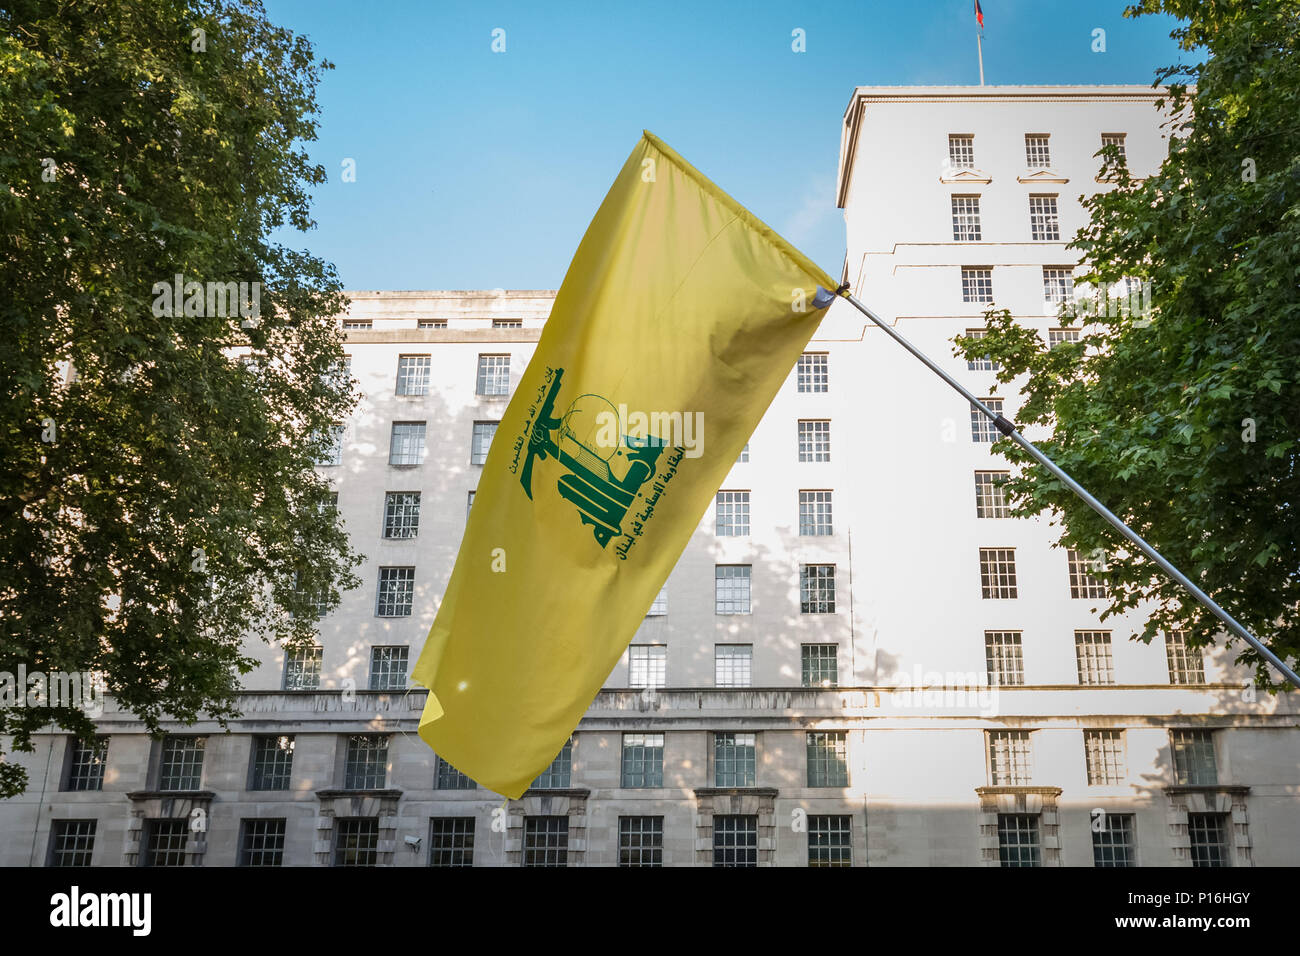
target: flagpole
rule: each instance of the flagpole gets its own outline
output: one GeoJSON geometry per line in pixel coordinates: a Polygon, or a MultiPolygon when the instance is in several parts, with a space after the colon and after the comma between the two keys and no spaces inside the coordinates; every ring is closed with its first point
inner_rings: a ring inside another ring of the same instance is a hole
{"type": "Polygon", "coordinates": [[[977,42],[979,61],[980,86],[985,86],[984,71],[984,67],[982,53],[982,31],[977,31],[977,42]]]}
{"type": "Polygon", "coordinates": [[[994,424],[999,432],[1020,446],[1041,465],[1061,481],[1099,515],[1189,592],[1233,632],[1254,648],[1295,686],[1300,689],[1300,678],[1279,656],[1269,649],[1164,557],[1035,446],[1021,435],[1013,423],[991,410],[974,395],[854,296],[843,289],[840,294],[863,314],[966,399],[994,424]]]}

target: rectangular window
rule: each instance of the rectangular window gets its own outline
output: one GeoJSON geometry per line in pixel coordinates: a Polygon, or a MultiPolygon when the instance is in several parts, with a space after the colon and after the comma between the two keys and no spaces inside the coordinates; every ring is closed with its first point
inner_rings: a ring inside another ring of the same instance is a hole
{"type": "MultiPolygon", "coordinates": [[[[344,433],[344,426],[338,425],[328,428],[325,438],[326,443],[322,449],[315,463],[320,466],[337,466],[341,464],[341,455],[344,433]]],[[[313,434],[314,438],[319,436],[318,432],[313,434]]]]}
{"type": "Polygon", "coordinates": [[[752,733],[714,733],[715,787],[755,787],[756,771],[756,735],[752,733]]]}
{"type": "Polygon", "coordinates": [[[48,865],[54,867],[68,867],[91,866],[96,830],[96,820],[64,820],[53,822],[51,832],[48,865]]]}
{"type": "Polygon", "coordinates": [[[436,867],[471,867],[473,863],[475,821],[474,817],[435,817],[430,820],[430,852],[429,865],[436,867]]]}
{"type": "Polygon", "coordinates": [[[1041,844],[1038,814],[998,814],[999,859],[1001,867],[1034,867],[1041,866],[1041,844]]]}
{"type": "Polygon", "coordinates": [[[286,831],[286,819],[245,819],[241,821],[239,860],[239,866],[253,867],[283,866],[286,831]]]}
{"type": "MultiPolygon", "coordinates": [[[[1000,365],[987,355],[981,355],[967,358],[967,369],[973,371],[1000,371],[1000,365]]],[[[971,339],[984,339],[987,335],[987,329],[967,329],[964,336],[971,339]]]]}
{"type": "Polygon", "coordinates": [[[312,588],[305,586],[301,572],[294,572],[294,597],[303,604],[308,615],[316,619],[322,618],[327,612],[329,595],[326,588],[312,588]]]}
{"type": "Polygon", "coordinates": [[[847,732],[808,732],[806,736],[807,782],[808,787],[848,787],[847,746],[847,732]]]}
{"type": "Polygon", "coordinates": [[[720,614],[751,614],[751,565],[716,565],[715,570],[715,613],[720,614]]]}
{"type": "Polygon", "coordinates": [[[1216,760],[1212,732],[1207,730],[1184,730],[1171,730],[1171,746],[1174,764],[1176,784],[1186,786],[1213,786],[1218,784],[1216,760]]]}
{"type": "Polygon", "coordinates": [[[380,567],[378,581],[376,615],[380,617],[404,617],[412,614],[415,567],[380,567]]]}
{"type": "Polygon", "coordinates": [[[1060,237],[1057,199],[1056,195],[1030,195],[1029,200],[1031,239],[1038,241],[1059,241],[1060,237]]]}
{"type": "Polygon", "coordinates": [[[378,864],[378,817],[362,817],[358,818],[335,818],[335,866],[374,866],[378,864]]]}
{"type": "Polygon", "coordinates": [[[1124,783],[1127,775],[1124,749],[1123,730],[1084,730],[1084,738],[1088,785],[1093,786],[1118,786],[1124,783]]]}
{"type": "Polygon", "coordinates": [[[1100,830],[1094,825],[1092,833],[1094,864],[1098,868],[1131,867],[1136,865],[1135,852],[1135,814],[1106,813],[1100,821],[1100,830]]]}
{"type": "Polygon", "coordinates": [[[408,685],[409,646],[373,646],[371,656],[368,689],[373,691],[394,690],[405,690],[408,685]]]}
{"type": "Polygon", "coordinates": [[[974,268],[962,267],[961,272],[962,294],[963,303],[993,303],[991,272],[991,268],[974,268]]]}
{"type": "Polygon", "coordinates": [[[742,463],[747,463],[749,460],[749,443],[747,442],[743,448],[737,460],[737,464],[742,463]]]}
{"type": "Polygon", "coordinates": [[[971,195],[953,195],[951,199],[951,206],[953,233],[953,241],[980,241],[981,235],[979,197],[971,195]]]}
{"type": "Polygon", "coordinates": [[[205,744],[205,738],[190,736],[167,736],[162,740],[159,770],[159,790],[166,791],[200,790],[205,744]]]}
{"type": "MultiPolygon", "coordinates": [[[[991,443],[997,441],[1001,436],[992,420],[987,417],[978,407],[973,404],[970,407],[970,417],[972,441],[976,443],[991,443]]],[[[1003,415],[1003,400],[999,398],[980,398],[980,401],[995,415],[1003,415]]]]}
{"type": "Polygon", "coordinates": [[[1075,631],[1076,658],[1079,681],[1080,685],[1105,685],[1115,683],[1114,676],[1111,643],[1111,635],[1109,631],[1075,631]]]}
{"type": "Polygon", "coordinates": [[[838,685],[837,644],[803,644],[801,648],[801,685],[808,687],[832,687],[838,685]]]}
{"type": "Polygon", "coordinates": [[[290,648],[286,650],[284,681],[284,691],[319,689],[321,675],[323,648],[317,645],[306,648],[290,648]]]}
{"type": "Polygon", "coordinates": [[[629,686],[635,688],[655,687],[656,688],[665,686],[667,649],[665,645],[630,645],[629,650],[629,686]]]}
{"type": "Polygon", "coordinates": [[[1172,631],[1165,634],[1169,679],[1170,685],[1201,685],[1205,683],[1204,656],[1201,648],[1188,646],[1186,631],[1172,631]]]}
{"type": "Polygon", "coordinates": [[[529,816],[524,819],[523,867],[567,867],[568,825],[568,816],[529,816]]]}
{"type": "Polygon", "coordinates": [[[345,759],[344,789],[353,790],[369,790],[384,789],[386,784],[389,738],[383,735],[349,735],[345,759]]]}
{"type": "Polygon", "coordinates": [[[477,394],[481,396],[504,396],[509,394],[510,358],[509,354],[484,354],[478,356],[478,369],[476,387],[477,394]]]}
{"type": "Polygon", "coordinates": [[[259,791],[288,791],[290,786],[295,742],[294,736],[254,736],[253,741],[253,757],[250,790],[259,791]]]}
{"type": "Polygon", "coordinates": [[[973,144],[973,136],[961,134],[949,134],[949,165],[951,169],[958,170],[974,168],[973,144]]]}
{"type": "Polygon", "coordinates": [[[803,462],[821,462],[830,460],[830,422],[826,420],[798,421],[798,444],[799,452],[798,461],[803,462]]]}
{"type": "Polygon", "coordinates": [[[492,322],[492,328],[497,329],[518,329],[523,327],[522,319],[494,319],[492,322]]]}
{"type": "Polygon", "coordinates": [[[797,363],[797,391],[801,393],[823,393],[828,391],[828,353],[806,353],[801,355],[797,363]]]}
{"type": "Polygon", "coordinates": [[[720,687],[751,687],[752,667],[752,645],[728,644],[717,644],[715,648],[715,686],[720,687]]]}
{"type": "Polygon", "coordinates": [[[983,599],[1016,599],[1018,595],[1015,562],[1015,548],[981,548],[979,553],[982,595],[983,599]]]}
{"type": "Polygon", "coordinates": [[[472,508],[476,492],[470,490],[467,494],[467,506],[466,515],[467,519],[472,508]]]}
{"type": "Polygon", "coordinates": [[[801,565],[800,573],[801,614],[814,614],[835,613],[835,565],[801,565]]]}
{"type": "Polygon", "coordinates": [[[1188,833],[1193,867],[1225,867],[1230,865],[1228,853],[1227,836],[1229,826],[1228,815],[1220,813],[1188,813],[1188,833]]]}
{"type": "Polygon", "coordinates": [[[417,329],[446,329],[448,326],[447,320],[443,319],[419,319],[417,322],[417,329]]]}
{"type": "Polygon", "coordinates": [[[387,539],[408,539],[417,537],[419,525],[421,498],[421,492],[388,492],[385,496],[385,503],[383,537],[387,539]]]}
{"type": "Polygon", "coordinates": [[[988,678],[990,686],[1024,686],[1024,681],[1021,631],[985,631],[986,663],[988,678]]]}
{"type": "Polygon", "coordinates": [[[572,766],[572,737],[565,743],[551,763],[531,784],[532,789],[566,789],[571,786],[572,766]]]}
{"type": "Polygon", "coordinates": [[[1009,517],[1009,510],[1002,485],[1009,479],[1009,471],[976,471],[974,475],[975,481],[976,512],[977,518],[1002,518],[1009,517]]]}
{"type": "Polygon", "coordinates": [[[1031,169],[1045,169],[1050,167],[1050,137],[1046,134],[1025,134],[1026,166],[1031,169]]]}
{"type": "Polygon", "coordinates": [[[716,534],[720,536],[748,536],[750,532],[750,491],[718,491],[715,500],[716,534]]]}
{"type": "Polygon", "coordinates": [[[659,590],[646,616],[663,616],[667,614],[667,591],[666,585],[659,590]]]}
{"type": "Polygon", "coordinates": [[[477,789],[476,782],[460,771],[443,758],[438,757],[435,779],[435,788],[439,790],[472,790],[477,789]]]}
{"type": "Polygon", "coordinates": [[[67,744],[69,751],[66,782],[62,789],[70,792],[93,791],[102,791],[104,771],[106,765],[108,745],[108,736],[99,735],[89,741],[82,741],[74,737],[69,737],[67,744]]]}
{"type": "Polygon", "coordinates": [[[619,867],[661,867],[663,863],[663,816],[621,816],[619,820],[619,867]]]}
{"type": "Polygon", "coordinates": [[[393,422],[391,431],[389,464],[395,466],[417,466],[423,463],[425,452],[426,422],[393,422]]]}
{"type": "Polygon", "coordinates": [[[489,450],[499,424],[495,421],[478,421],[473,424],[471,455],[471,465],[482,465],[486,463],[489,450]]]}
{"type": "Polygon", "coordinates": [[[189,818],[169,819],[154,818],[145,820],[141,842],[140,865],[148,867],[177,867],[186,865],[186,848],[189,835],[189,818]]]}
{"type": "Polygon", "coordinates": [[[399,355],[396,388],[396,394],[403,396],[420,396],[429,394],[431,371],[431,355],[399,355]]]}
{"type": "Polygon", "coordinates": [[[1032,757],[1029,731],[988,731],[987,736],[990,772],[990,782],[992,786],[1030,786],[1032,757]]]}
{"type": "Polygon", "coordinates": [[[758,816],[754,815],[713,815],[713,863],[714,867],[749,868],[757,867],[758,858],[757,853],[758,816]]]}
{"type": "Polygon", "coordinates": [[[818,536],[828,536],[833,534],[832,495],[831,490],[799,490],[799,535],[818,536]]]}
{"type": "Polygon", "coordinates": [[[1044,266],[1042,270],[1043,292],[1045,302],[1056,305],[1073,302],[1074,296],[1073,267],[1068,266],[1044,266]]]}
{"type": "Polygon", "coordinates": [[[663,763],[664,735],[660,733],[624,733],[622,739],[621,786],[625,788],[663,788],[663,763]]]}
{"type": "Polygon", "coordinates": [[[370,330],[373,324],[372,320],[346,319],[342,321],[342,328],[345,330],[370,330]]]}
{"type": "Polygon", "coordinates": [[[1121,165],[1125,165],[1127,160],[1126,151],[1126,133],[1103,133],[1101,136],[1101,146],[1104,148],[1110,146],[1115,147],[1118,153],[1118,157],[1121,165]]]}
{"type": "Polygon", "coordinates": [[[1102,599],[1107,597],[1107,589],[1104,581],[1094,575],[1105,570],[1105,562],[1100,557],[1086,558],[1076,550],[1067,549],[1067,557],[1071,598],[1102,599]]]}
{"type": "Polygon", "coordinates": [[[1074,328],[1054,328],[1048,330],[1048,340],[1049,348],[1054,348],[1062,344],[1079,342],[1079,330],[1074,328]]]}
{"type": "Polygon", "coordinates": [[[851,817],[847,815],[809,815],[808,820],[808,866],[813,867],[848,867],[852,865],[851,844],[851,817]]]}

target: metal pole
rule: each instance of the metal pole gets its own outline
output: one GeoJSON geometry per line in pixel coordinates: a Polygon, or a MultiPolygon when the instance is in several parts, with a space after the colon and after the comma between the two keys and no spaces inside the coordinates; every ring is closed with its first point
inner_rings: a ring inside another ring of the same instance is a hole
{"type": "Polygon", "coordinates": [[[1262,643],[1187,577],[1070,476],[1020,434],[1014,425],[1000,414],[993,412],[967,389],[851,294],[844,292],[843,297],[992,421],[1000,433],[1022,447],[1040,464],[1060,480],[1122,535],[1187,590],[1202,604],[1224,623],[1229,630],[1247,642],[1288,679],[1295,687],[1300,688],[1300,677],[1281,658],[1262,643]]]}
{"type": "Polygon", "coordinates": [[[985,85],[984,73],[984,67],[982,53],[982,32],[977,32],[977,43],[979,58],[980,85],[981,87],[985,85]]]}

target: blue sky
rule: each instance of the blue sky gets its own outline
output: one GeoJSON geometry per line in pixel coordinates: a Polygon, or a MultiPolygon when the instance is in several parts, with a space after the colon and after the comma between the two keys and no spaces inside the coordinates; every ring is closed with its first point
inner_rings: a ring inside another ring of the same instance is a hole
{"type": "MultiPolygon", "coordinates": [[[[842,114],[856,85],[978,84],[973,0],[793,3],[761,2],[480,2],[265,0],[270,19],[310,37],[319,54],[336,64],[319,89],[320,137],[308,150],[331,179],[315,193],[316,230],[275,237],[333,261],[348,289],[557,289],[584,230],[643,128],[651,130],[831,273],[839,274],[844,248],[843,218],[835,206],[834,188],[842,114]],[[505,30],[505,53],[492,53],[492,30],[505,30]],[[342,182],[343,160],[356,160],[356,182],[342,182]],[[805,31],[806,53],[791,51],[794,29],[805,31]]],[[[984,0],[986,81],[990,84],[1149,84],[1156,68],[1179,60],[1167,17],[1123,20],[1124,0],[984,0]],[[1092,52],[1095,28],[1106,30],[1106,52],[1092,52]]]]}

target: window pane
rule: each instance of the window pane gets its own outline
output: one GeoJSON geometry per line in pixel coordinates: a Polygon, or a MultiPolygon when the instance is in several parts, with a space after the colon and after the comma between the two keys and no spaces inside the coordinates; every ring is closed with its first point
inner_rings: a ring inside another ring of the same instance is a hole
{"type": "Polygon", "coordinates": [[[372,648],[368,690],[404,690],[408,685],[409,646],[378,646],[372,648]]]}
{"type": "Polygon", "coordinates": [[[388,492],[385,496],[385,504],[383,537],[387,539],[408,539],[417,537],[419,525],[421,500],[421,492],[388,492]]]}
{"type": "Polygon", "coordinates": [[[426,422],[396,422],[392,426],[389,465],[408,466],[420,465],[424,461],[426,422]]]}
{"type": "Polygon", "coordinates": [[[427,355],[401,355],[399,358],[396,393],[400,395],[426,395],[429,391],[431,367],[431,357],[427,355]]]}
{"type": "Polygon", "coordinates": [[[256,736],[253,741],[253,767],[249,789],[260,791],[288,791],[290,783],[295,743],[294,736],[256,736]]]}
{"type": "Polygon", "coordinates": [[[829,687],[838,685],[837,652],[837,644],[806,644],[801,646],[801,685],[810,687],[817,686],[829,687]]]}
{"type": "Polygon", "coordinates": [[[832,506],[832,492],[828,490],[800,490],[799,495],[799,513],[800,535],[825,536],[833,534],[832,506]]]}
{"type": "Polygon", "coordinates": [[[751,686],[752,666],[752,645],[721,644],[715,646],[715,683],[717,687],[747,687],[751,686]]]}
{"type": "Polygon", "coordinates": [[[49,865],[56,867],[91,866],[96,832],[96,820],[76,820],[74,821],[54,821],[52,828],[49,856],[49,865]]]}
{"type": "Polygon", "coordinates": [[[386,771],[388,759],[388,740],[387,736],[361,735],[352,735],[348,739],[345,763],[344,788],[357,790],[384,789],[386,782],[386,771]]]}
{"type": "Polygon", "coordinates": [[[803,353],[800,357],[797,364],[797,391],[801,393],[819,393],[828,391],[828,353],[803,353]]]}
{"type": "Polygon", "coordinates": [[[473,865],[475,821],[473,817],[442,817],[431,819],[430,836],[430,854],[429,865],[439,867],[468,867],[473,865]]]}
{"type": "Polygon", "coordinates": [[[750,493],[746,491],[718,491],[715,501],[716,535],[721,536],[748,536],[750,532],[749,518],[750,514],[750,493]]]}
{"type": "Polygon", "coordinates": [[[282,866],[283,861],[286,831],[286,819],[245,819],[241,824],[239,859],[239,866],[282,866]]]}
{"type": "Polygon", "coordinates": [[[480,355],[476,388],[477,394],[484,396],[503,396],[509,393],[510,355],[480,355]]]}
{"type": "Polygon", "coordinates": [[[619,867],[659,867],[663,865],[663,816],[658,816],[619,817],[619,867]]]}
{"type": "Polygon", "coordinates": [[[720,614],[751,614],[750,596],[751,570],[750,565],[716,565],[715,570],[715,613],[720,614]]]}

